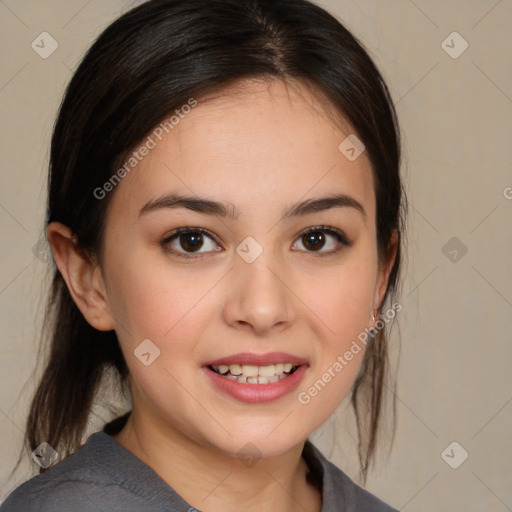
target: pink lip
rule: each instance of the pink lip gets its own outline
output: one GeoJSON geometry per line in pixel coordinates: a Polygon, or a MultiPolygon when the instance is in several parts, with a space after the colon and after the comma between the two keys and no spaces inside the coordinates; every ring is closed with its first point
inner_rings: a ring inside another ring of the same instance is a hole
{"type": "MultiPolygon", "coordinates": [[[[240,383],[217,374],[206,366],[201,367],[216,388],[240,401],[247,403],[262,403],[274,401],[288,394],[298,387],[308,369],[308,365],[301,365],[294,373],[287,377],[274,383],[262,384],[254,384],[240,383]]],[[[232,358],[226,358],[227,361],[232,358]]],[[[213,364],[218,364],[214,361],[213,364]]],[[[285,360],[291,362],[293,361],[285,360]]]]}
{"type": "Polygon", "coordinates": [[[264,354],[246,353],[241,353],[215,360],[209,361],[203,364],[203,367],[212,366],[236,364],[246,365],[263,366],[278,363],[291,363],[295,365],[305,365],[309,362],[306,359],[283,352],[272,352],[264,354]]]}

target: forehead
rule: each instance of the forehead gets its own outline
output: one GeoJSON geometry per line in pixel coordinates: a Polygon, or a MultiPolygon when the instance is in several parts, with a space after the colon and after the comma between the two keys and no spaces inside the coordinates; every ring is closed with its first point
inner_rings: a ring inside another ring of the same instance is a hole
{"type": "Polygon", "coordinates": [[[374,197],[371,165],[364,151],[354,162],[347,159],[340,151],[339,146],[352,132],[347,122],[333,122],[332,112],[327,110],[321,96],[298,84],[286,86],[278,81],[267,83],[249,81],[236,85],[198,101],[196,106],[178,111],[173,124],[150,134],[152,144],[147,144],[148,139],[139,146],[152,146],[117,187],[111,207],[128,215],[148,200],[169,192],[208,197],[235,205],[243,217],[246,209],[258,208],[268,214],[272,205],[281,206],[306,198],[336,192],[349,194],[365,205],[367,212],[372,215],[374,197]]]}

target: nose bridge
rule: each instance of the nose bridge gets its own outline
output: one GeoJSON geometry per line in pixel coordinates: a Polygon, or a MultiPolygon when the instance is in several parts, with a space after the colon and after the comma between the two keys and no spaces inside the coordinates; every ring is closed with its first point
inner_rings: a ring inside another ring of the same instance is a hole
{"type": "Polygon", "coordinates": [[[231,277],[232,283],[226,306],[229,322],[247,323],[252,325],[254,329],[261,330],[269,329],[276,324],[290,321],[292,317],[292,295],[286,285],[286,271],[284,263],[277,253],[269,247],[264,247],[253,238],[247,237],[237,248],[237,262],[231,277]]]}

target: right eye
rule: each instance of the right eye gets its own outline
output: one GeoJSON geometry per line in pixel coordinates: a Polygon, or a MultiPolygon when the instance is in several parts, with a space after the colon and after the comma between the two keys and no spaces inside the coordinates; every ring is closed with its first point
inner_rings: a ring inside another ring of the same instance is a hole
{"type": "Polygon", "coordinates": [[[221,250],[215,241],[213,235],[203,228],[183,227],[175,230],[165,237],[161,242],[162,247],[167,251],[179,257],[188,258],[195,258],[194,253],[202,254],[213,251],[217,252],[221,250]],[[205,241],[205,237],[212,242],[214,247],[212,249],[200,252],[198,249],[203,248],[205,241]],[[184,249],[183,253],[180,249],[184,249]]]}

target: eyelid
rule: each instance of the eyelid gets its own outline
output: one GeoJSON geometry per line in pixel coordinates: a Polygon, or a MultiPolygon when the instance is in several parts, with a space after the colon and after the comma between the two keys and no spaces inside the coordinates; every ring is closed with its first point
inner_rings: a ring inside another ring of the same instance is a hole
{"type": "MultiPolygon", "coordinates": [[[[216,239],[216,236],[208,230],[203,228],[190,226],[185,226],[174,230],[161,241],[161,246],[168,252],[182,258],[191,259],[200,259],[213,251],[193,253],[182,252],[168,247],[169,243],[181,234],[194,233],[200,233],[205,235],[212,239],[218,245],[220,245],[216,239]]],[[[325,232],[336,238],[340,245],[338,248],[328,251],[299,251],[319,257],[333,255],[339,253],[343,248],[352,246],[353,242],[349,239],[343,231],[332,226],[324,225],[316,225],[301,231],[297,234],[294,240],[296,240],[301,236],[316,232],[325,232]]]]}

